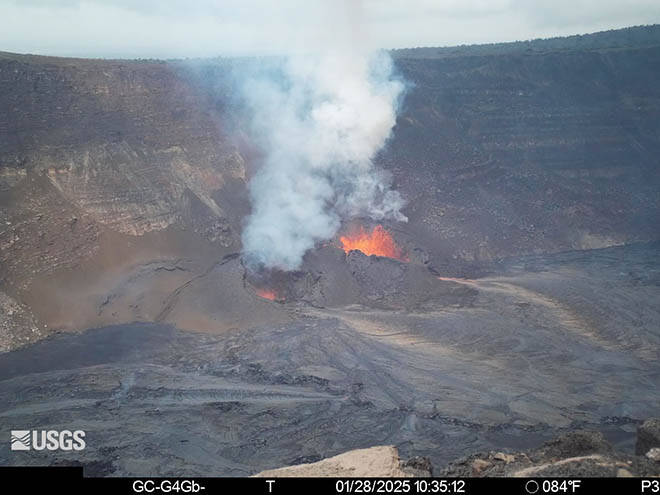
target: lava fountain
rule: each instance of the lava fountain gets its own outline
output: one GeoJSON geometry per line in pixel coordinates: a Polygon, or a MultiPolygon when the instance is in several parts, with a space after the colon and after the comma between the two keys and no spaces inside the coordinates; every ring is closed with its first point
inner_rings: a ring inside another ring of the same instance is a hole
{"type": "Polygon", "coordinates": [[[353,250],[357,250],[369,256],[372,255],[397,259],[401,261],[409,261],[402,251],[396,244],[390,233],[379,224],[370,232],[361,227],[352,234],[340,237],[341,248],[347,253],[353,250]]]}
{"type": "Polygon", "coordinates": [[[259,297],[272,301],[282,300],[277,295],[275,291],[267,289],[255,289],[255,292],[259,297]]]}

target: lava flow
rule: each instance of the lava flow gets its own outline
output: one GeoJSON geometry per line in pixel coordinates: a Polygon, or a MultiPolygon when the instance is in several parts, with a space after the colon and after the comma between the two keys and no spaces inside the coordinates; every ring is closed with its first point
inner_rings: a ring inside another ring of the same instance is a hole
{"type": "Polygon", "coordinates": [[[389,232],[379,225],[369,232],[362,227],[356,232],[346,236],[341,236],[340,240],[343,250],[347,253],[353,250],[357,250],[369,256],[373,255],[392,258],[404,261],[408,261],[408,259],[397,245],[389,232]]]}

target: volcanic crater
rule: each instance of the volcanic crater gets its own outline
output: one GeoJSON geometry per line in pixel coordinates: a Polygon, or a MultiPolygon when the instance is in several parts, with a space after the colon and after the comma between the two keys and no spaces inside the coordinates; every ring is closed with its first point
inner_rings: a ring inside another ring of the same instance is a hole
{"type": "Polygon", "coordinates": [[[82,464],[90,476],[247,475],[282,466],[312,462],[358,448],[394,444],[403,457],[426,456],[438,468],[477,451],[537,448],[543,441],[577,429],[597,430],[618,449],[632,453],[638,424],[660,411],[660,269],[659,218],[660,26],[648,26],[561,40],[450,49],[419,48],[392,52],[396,69],[411,85],[390,139],[373,161],[392,175],[392,186],[406,199],[405,222],[352,218],[330,240],[316,243],[295,270],[255,267],[242,256],[242,232],[251,209],[249,184],[262,158],[230,96],[229,71],[242,60],[132,61],[67,59],[0,53],[0,426],[4,428],[85,429],[88,448],[79,452],[10,452],[8,443],[0,445],[0,465],[82,464]]]}

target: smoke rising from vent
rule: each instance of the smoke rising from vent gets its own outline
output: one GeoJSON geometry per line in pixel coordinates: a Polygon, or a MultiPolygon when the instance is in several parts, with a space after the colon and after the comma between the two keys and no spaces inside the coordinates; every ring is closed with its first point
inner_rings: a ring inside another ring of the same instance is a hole
{"type": "Polygon", "coordinates": [[[318,242],[330,239],[336,234],[343,219],[366,215],[375,220],[389,219],[407,221],[401,212],[404,202],[399,193],[391,189],[388,175],[374,166],[373,159],[389,137],[395,123],[397,106],[404,90],[404,83],[393,76],[391,59],[387,53],[362,51],[353,34],[342,41],[313,55],[297,55],[269,64],[243,81],[243,97],[251,110],[253,134],[264,153],[263,163],[249,183],[252,211],[243,231],[244,259],[249,266],[289,270],[298,268],[305,253],[318,242]]]}

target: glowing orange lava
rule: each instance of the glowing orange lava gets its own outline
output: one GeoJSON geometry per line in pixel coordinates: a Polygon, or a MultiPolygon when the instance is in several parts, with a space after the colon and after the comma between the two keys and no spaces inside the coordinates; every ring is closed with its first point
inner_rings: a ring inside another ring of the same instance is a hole
{"type": "Polygon", "coordinates": [[[402,261],[409,261],[403,253],[401,249],[397,246],[389,232],[379,225],[370,232],[368,232],[361,226],[358,231],[350,235],[339,237],[343,250],[347,253],[353,250],[358,250],[367,255],[374,255],[398,259],[402,261]]]}
{"type": "Polygon", "coordinates": [[[277,295],[274,291],[266,289],[255,289],[256,294],[260,297],[273,301],[279,300],[278,299],[277,295]]]}

